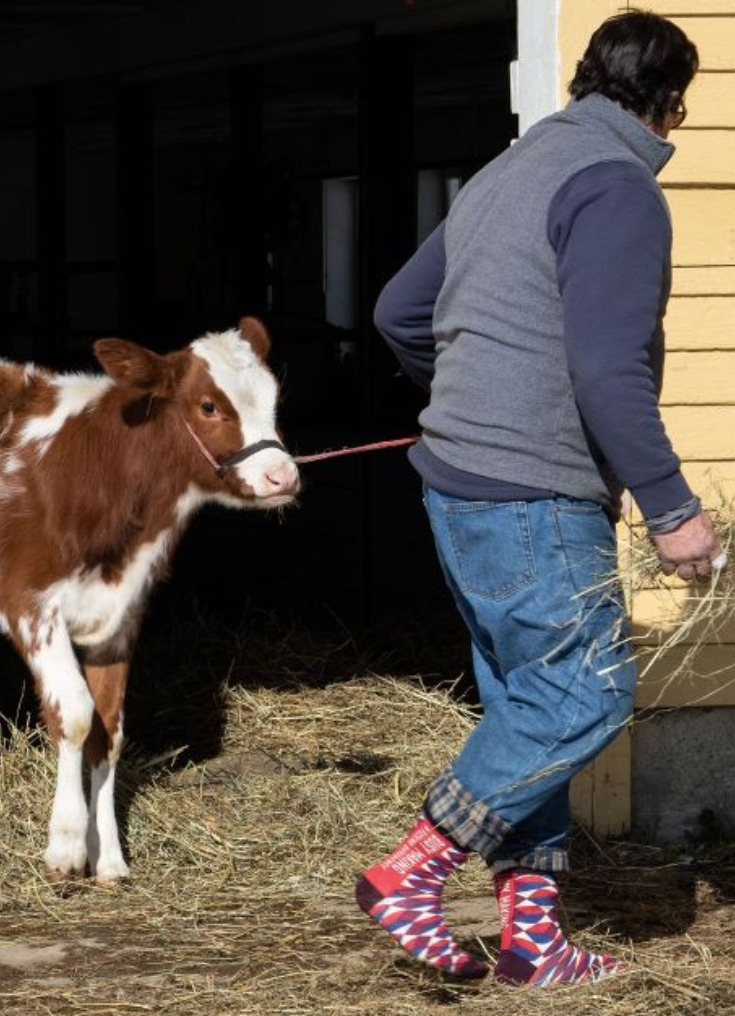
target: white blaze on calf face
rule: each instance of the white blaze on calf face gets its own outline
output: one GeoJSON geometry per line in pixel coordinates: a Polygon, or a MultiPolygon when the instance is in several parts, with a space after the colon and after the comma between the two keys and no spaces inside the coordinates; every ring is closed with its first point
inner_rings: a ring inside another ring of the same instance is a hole
{"type": "MultiPolygon", "coordinates": [[[[193,353],[205,361],[215,386],[226,396],[238,414],[241,435],[240,446],[246,447],[262,440],[279,440],[276,428],[276,404],[278,389],[274,375],[237,330],[231,330],[220,334],[210,334],[193,342],[190,347],[193,353]]],[[[298,471],[289,454],[273,447],[258,452],[237,466],[234,471],[242,483],[250,487],[258,498],[271,498],[279,492],[274,489],[274,479],[295,483],[298,471]]]]}

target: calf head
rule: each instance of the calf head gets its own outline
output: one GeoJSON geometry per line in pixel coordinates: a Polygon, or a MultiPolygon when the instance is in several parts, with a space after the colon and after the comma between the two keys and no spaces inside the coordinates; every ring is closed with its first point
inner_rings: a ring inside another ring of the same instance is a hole
{"type": "Polygon", "coordinates": [[[98,340],[94,348],[98,361],[117,385],[134,391],[138,406],[145,398],[149,413],[153,404],[166,407],[172,424],[179,426],[188,455],[194,454],[194,481],[207,493],[252,507],[265,508],[282,506],[292,501],[299,489],[298,467],[280,443],[276,427],[278,384],[266,361],[271,341],[263,324],[255,318],[243,318],[237,329],[203,336],[180,351],[161,356],[132,342],[115,339],[98,340]]]}

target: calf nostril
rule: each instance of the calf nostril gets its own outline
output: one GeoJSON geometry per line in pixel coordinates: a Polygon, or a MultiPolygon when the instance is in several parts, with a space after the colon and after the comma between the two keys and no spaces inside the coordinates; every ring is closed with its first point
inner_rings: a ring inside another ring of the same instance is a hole
{"type": "Polygon", "coordinates": [[[264,480],[271,494],[292,494],[298,489],[299,483],[299,476],[297,468],[289,463],[282,466],[276,466],[264,474],[264,480]]]}

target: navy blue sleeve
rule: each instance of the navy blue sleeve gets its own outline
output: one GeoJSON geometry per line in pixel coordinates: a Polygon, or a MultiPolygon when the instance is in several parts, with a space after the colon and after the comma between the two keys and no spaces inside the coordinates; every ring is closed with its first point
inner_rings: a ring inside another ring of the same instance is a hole
{"type": "Polygon", "coordinates": [[[551,202],[548,224],[549,238],[557,254],[558,281],[563,303],[565,348],[575,396],[583,422],[619,481],[630,490],[646,519],[680,506],[692,497],[664,428],[659,408],[657,362],[663,354],[657,334],[666,293],[665,273],[670,260],[671,230],[668,215],[647,174],[634,164],[610,161],[585,169],[568,181],[551,202]]]}
{"type": "Polygon", "coordinates": [[[397,358],[406,374],[419,385],[428,390],[434,373],[435,349],[433,330],[433,314],[435,302],[444,280],[445,268],[444,227],[443,222],[424,242],[412,257],[387,284],[379,296],[374,313],[374,323],[397,358]]]}

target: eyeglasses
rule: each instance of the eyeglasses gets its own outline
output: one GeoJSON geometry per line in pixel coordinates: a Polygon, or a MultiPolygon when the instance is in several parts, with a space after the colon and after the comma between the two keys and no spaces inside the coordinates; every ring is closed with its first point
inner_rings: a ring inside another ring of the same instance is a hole
{"type": "Polygon", "coordinates": [[[676,129],[680,127],[686,119],[688,111],[684,102],[682,99],[677,102],[676,106],[671,109],[669,114],[671,117],[671,130],[676,129]]]}

